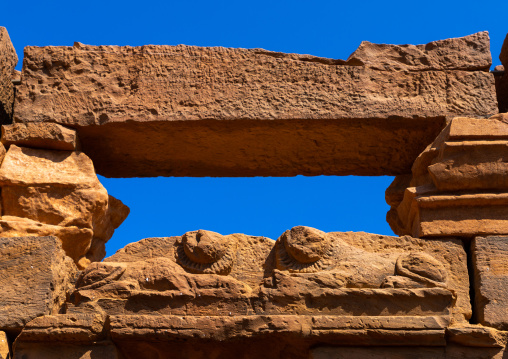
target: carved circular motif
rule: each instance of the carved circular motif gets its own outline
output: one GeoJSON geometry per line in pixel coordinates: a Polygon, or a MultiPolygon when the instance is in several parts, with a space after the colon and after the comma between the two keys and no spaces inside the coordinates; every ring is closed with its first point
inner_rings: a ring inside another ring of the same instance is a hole
{"type": "Polygon", "coordinates": [[[325,232],[309,227],[301,226],[297,226],[285,232],[277,241],[276,248],[277,265],[279,269],[283,269],[295,272],[314,272],[322,270],[326,268],[331,264],[329,260],[332,250],[331,243],[325,232]]]}
{"type": "Polygon", "coordinates": [[[185,233],[182,237],[181,244],[177,246],[176,255],[177,262],[184,268],[190,272],[202,274],[219,274],[226,275],[231,271],[233,264],[233,254],[232,243],[224,236],[218,233],[202,230],[185,233]]]}
{"type": "Polygon", "coordinates": [[[287,252],[298,261],[302,263],[312,263],[321,259],[328,249],[329,245],[326,239],[326,233],[310,227],[298,226],[286,231],[283,235],[283,242],[287,252]]]}
{"type": "Polygon", "coordinates": [[[227,251],[227,244],[224,236],[214,232],[202,230],[195,232],[188,232],[183,235],[182,240],[184,250],[186,255],[193,261],[197,263],[214,263],[223,257],[227,251]]]}

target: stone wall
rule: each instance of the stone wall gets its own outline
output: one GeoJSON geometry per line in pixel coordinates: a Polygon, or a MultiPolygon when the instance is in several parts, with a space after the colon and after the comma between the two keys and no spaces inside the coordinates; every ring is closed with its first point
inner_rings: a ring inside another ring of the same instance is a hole
{"type": "MultiPolygon", "coordinates": [[[[0,151],[0,358],[252,358],[504,358],[508,339],[506,285],[508,269],[508,179],[508,114],[502,113],[504,77],[490,73],[491,57],[487,32],[420,45],[381,45],[365,42],[345,61],[259,50],[160,46],[127,47],[75,45],[71,47],[26,48],[21,82],[13,71],[17,59],[5,29],[0,28],[0,101],[3,111],[0,151]],[[121,201],[110,196],[97,178],[96,171],[107,176],[211,176],[398,175],[385,194],[391,209],[386,218],[399,237],[349,232],[326,233],[314,228],[299,226],[283,232],[278,239],[198,230],[172,237],[146,239],[132,243],[105,260],[104,246],[130,211],[121,201]]],[[[508,46],[506,41],[500,57],[505,65],[508,46]]]]}

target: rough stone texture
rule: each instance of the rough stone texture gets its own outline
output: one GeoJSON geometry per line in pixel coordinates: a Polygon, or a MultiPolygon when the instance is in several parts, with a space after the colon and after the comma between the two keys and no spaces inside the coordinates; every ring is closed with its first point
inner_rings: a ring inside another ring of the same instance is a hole
{"type": "Polygon", "coordinates": [[[348,59],[348,63],[353,64],[364,65],[379,70],[388,70],[392,69],[416,71],[433,70],[461,70],[465,71],[484,70],[489,70],[492,60],[489,45],[490,41],[488,32],[484,31],[460,38],[456,38],[434,41],[424,45],[400,45],[374,44],[364,40],[358,48],[348,59]]]}
{"type": "Polygon", "coordinates": [[[91,261],[101,260],[105,256],[104,245],[111,237],[115,228],[119,226],[129,213],[129,209],[118,200],[112,198],[98,180],[91,161],[83,152],[45,150],[28,148],[11,145],[0,167],[0,181],[2,201],[2,219],[0,223],[3,230],[0,235],[5,236],[31,234],[47,235],[51,234],[60,237],[67,254],[83,268],[91,261]]]}
{"type": "Polygon", "coordinates": [[[14,100],[14,87],[11,78],[18,61],[17,55],[11,41],[6,29],[4,27],[0,27],[0,124],[10,123],[12,119],[14,100]]]}
{"type": "MultiPolygon", "coordinates": [[[[267,263],[267,259],[273,257],[271,253],[275,242],[271,239],[263,237],[249,236],[242,234],[231,234],[224,237],[224,241],[228,243],[229,250],[226,257],[231,259],[219,261],[221,263],[228,264],[228,269],[222,272],[252,287],[258,286],[262,280],[273,268],[273,264],[267,263]]],[[[195,264],[196,262],[188,258],[184,250],[183,237],[170,237],[168,238],[149,238],[133,243],[129,244],[112,256],[105,259],[104,262],[136,262],[163,257],[177,260],[185,269],[192,273],[198,273],[203,272],[214,273],[205,266],[201,266],[195,264]],[[200,266],[203,270],[199,270],[200,266]]],[[[190,232],[189,234],[194,234],[197,232],[190,232]]],[[[209,233],[215,232],[205,231],[209,233]]]]}
{"type": "Polygon", "coordinates": [[[1,331],[0,332],[0,359],[8,359],[10,354],[10,348],[9,341],[5,332],[1,331]]]}
{"type": "Polygon", "coordinates": [[[25,218],[9,216],[2,216],[0,223],[1,236],[6,237],[20,237],[28,235],[35,236],[53,236],[58,238],[62,242],[62,247],[67,255],[72,258],[81,258],[83,254],[89,249],[93,236],[93,230],[86,228],[79,228],[75,226],[62,226],[45,224],[25,218]]]}
{"type": "Polygon", "coordinates": [[[69,151],[73,151],[78,149],[78,141],[76,131],[54,123],[30,123],[26,124],[20,124],[6,125],[2,126],[2,135],[1,140],[4,145],[8,146],[14,144],[19,146],[69,151]]]}
{"type": "Polygon", "coordinates": [[[76,45],[72,47],[26,47],[22,83],[17,89],[15,123],[54,122],[76,128],[85,151],[93,160],[99,174],[111,177],[142,176],[222,176],[365,175],[390,175],[408,173],[414,159],[443,127],[445,118],[452,116],[470,116],[485,117],[497,113],[493,75],[485,71],[490,65],[489,40],[486,32],[418,46],[363,45],[348,62],[301,55],[276,53],[263,50],[159,46],[128,47],[76,45]]]}
{"type": "Polygon", "coordinates": [[[499,58],[505,69],[508,68],[508,33],[507,36],[506,36],[500,53],[499,58]]]}
{"type": "MultiPolygon", "coordinates": [[[[345,61],[257,50],[160,46],[128,47],[89,46],[28,48],[13,125],[3,126],[0,148],[1,236],[17,238],[0,238],[0,358],[10,349],[1,343],[3,330],[14,340],[14,358],[208,358],[231,357],[254,358],[504,358],[508,339],[504,277],[508,237],[476,237],[471,246],[477,325],[471,325],[470,283],[463,241],[449,236],[471,237],[479,234],[508,233],[508,114],[496,114],[488,34],[484,32],[461,38],[438,41],[423,45],[378,45],[365,42],[345,61]],[[128,213],[128,208],[107,193],[98,180],[90,156],[103,174],[111,176],[191,175],[235,176],[317,174],[399,174],[385,194],[391,209],[387,218],[397,233],[435,238],[431,241],[407,236],[399,238],[362,233],[326,233],[310,227],[297,226],[283,233],[277,240],[240,234],[225,235],[200,229],[177,237],[147,239],[129,245],[101,263],[89,263],[104,258],[104,245],[128,213]],[[79,151],[78,134],[83,142],[83,153],[79,151]],[[80,273],[64,252],[77,263],[80,273]]],[[[9,71],[9,86],[20,83],[19,74],[9,71]]],[[[8,51],[0,54],[0,81],[6,72],[2,62],[8,51]]],[[[7,42],[0,27],[0,49],[7,42]]],[[[502,93],[499,75],[496,80],[498,98],[502,93]]],[[[499,58],[507,59],[505,47],[499,58]]]]}
{"type": "Polygon", "coordinates": [[[475,283],[475,308],[478,322],[484,325],[496,328],[502,330],[508,330],[508,237],[503,237],[492,236],[488,237],[477,237],[473,240],[471,250],[472,254],[475,283]]]}
{"type": "Polygon", "coordinates": [[[14,358],[25,359],[51,359],[55,358],[86,359],[120,359],[117,348],[112,342],[107,339],[107,334],[105,328],[105,318],[100,315],[70,315],[63,314],[59,315],[50,315],[36,318],[27,324],[22,332],[17,338],[13,349],[15,354],[14,358]]]}
{"type": "Polygon", "coordinates": [[[62,344],[57,341],[56,342],[44,343],[29,343],[17,346],[13,359],[54,359],[58,358],[73,359],[123,359],[118,354],[116,347],[109,341],[99,343],[87,344],[77,343],[67,344],[62,344]]]}
{"type": "Polygon", "coordinates": [[[508,334],[507,332],[502,332],[492,328],[479,325],[471,325],[467,326],[453,326],[446,329],[449,342],[456,343],[464,346],[489,348],[488,347],[504,348],[507,344],[508,334]]]}
{"type": "Polygon", "coordinates": [[[53,237],[19,237],[15,238],[0,238],[0,330],[15,334],[19,332],[27,322],[39,316],[59,313],[66,299],[66,294],[71,288],[77,270],[70,258],[66,257],[57,238],[53,237]]]}
{"type": "Polygon", "coordinates": [[[497,67],[496,65],[495,78],[495,84],[496,88],[499,111],[503,113],[508,112],[508,73],[505,71],[508,67],[508,34],[507,34],[501,50],[499,58],[503,66],[497,67]]]}
{"type": "MultiPolygon", "coordinates": [[[[212,357],[229,358],[235,357],[250,358],[309,358],[309,347],[317,343],[341,345],[426,345],[445,346],[444,329],[449,322],[439,317],[343,317],[288,315],[262,316],[185,316],[163,315],[132,315],[110,316],[107,321],[96,315],[64,315],[40,317],[29,323],[18,337],[14,346],[15,358],[22,358],[21,353],[33,353],[42,348],[44,353],[51,351],[51,342],[56,349],[60,347],[68,353],[81,352],[87,349],[97,353],[94,358],[103,358],[98,351],[106,345],[113,351],[112,343],[124,358],[167,358],[169,352],[173,358],[208,358],[212,357]]],[[[55,355],[56,350],[52,349],[51,353],[55,355]]]]}
{"type": "Polygon", "coordinates": [[[253,237],[237,234],[224,236],[208,231],[190,232],[181,237],[152,238],[130,245],[102,263],[93,263],[82,273],[69,310],[76,313],[100,310],[112,315],[130,314],[199,315],[226,315],[230,313],[240,315],[295,314],[364,315],[432,315],[453,316],[458,322],[470,317],[469,286],[465,253],[460,241],[450,240],[428,242],[408,237],[399,238],[361,233],[326,233],[307,227],[296,227],[282,235],[276,243],[263,237],[253,237]],[[214,253],[218,253],[220,248],[227,248],[220,257],[207,261],[196,255],[199,251],[188,237],[195,238],[202,232],[198,246],[211,253],[209,243],[214,242],[214,253]],[[377,305],[372,306],[371,297],[376,297],[377,305]],[[453,306],[450,301],[453,297],[457,298],[453,306]]]}
{"type": "Polygon", "coordinates": [[[100,341],[105,339],[105,320],[104,316],[97,314],[81,314],[77,315],[67,314],[60,314],[58,315],[47,315],[38,317],[27,323],[24,329],[17,338],[17,342],[43,341],[50,340],[53,336],[58,335],[59,340],[63,342],[73,342],[90,343],[100,341]]]}
{"type": "Polygon", "coordinates": [[[3,144],[2,145],[0,141],[0,165],[1,165],[4,159],[6,154],[6,150],[3,144]]]}
{"type": "Polygon", "coordinates": [[[407,358],[424,359],[504,359],[507,354],[504,349],[496,348],[472,348],[472,347],[449,344],[445,347],[420,346],[420,347],[399,346],[357,347],[343,347],[319,346],[311,350],[311,354],[309,358],[314,359],[403,359],[407,358]]]}
{"type": "Polygon", "coordinates": [[[508,168],[508,114],[500,114],[487,119],[454,118],[431,145],[418,157],[413,166],[411,180],[406,176],[397,177],[386,193],[386,198],[391,207],[387,219],[395,233],[402,235],[407,234],[417,237],[436,237],[451,236],[472,237],[476,235],[501,234],[508,234],[508,183],[506,175],[508,168]]]}

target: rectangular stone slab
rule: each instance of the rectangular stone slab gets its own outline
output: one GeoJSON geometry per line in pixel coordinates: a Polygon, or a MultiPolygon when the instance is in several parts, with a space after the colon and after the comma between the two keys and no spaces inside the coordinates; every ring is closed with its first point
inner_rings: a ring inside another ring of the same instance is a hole
{"type": "Polygon", "coordinates": [[[55,237],[32,237],[0,238],[0,329],[10,334],[18,334],[27,322],[39,316],[58,313],[66,299],[66,293],[71,287],[71,282],[77,270],[70,258],[66,257],[59,240],[55,237]]]}
{"type": "Polygon", "coordinates": [[[486,117],[498,112],[493,75],[484,71],[491,65],[487,34],[482,33],[469,39],[439,43],[448,59],[438,57],[441,52],[431,53],[424,48],[390,48],[390,53],[416,51],[432,57],[432,65],[402,63],[403,59],[375,59],[359,51],[351,61],[325,59],[306,55],[285,54],[256,49],[203,48],[186,46],[154,46],[132,47],[76,45],[72,47],[26,47],[22,81],[16,99],[15,122],[54,122],[76,128],[84,150],[92,159],[98,173],[107,177],[160,176],[281,176],[308,175],[392,175],[408,173],[415,158],[441,130],[447,117],[463,116],[486,117]],[[460,52],[461,64],[445,63],[460,52]],[[463,65],[468,56],[478,60],[474,66],[463,65]]]}
{"type": "Polygon", "coordinates": [[[471,249],[472,255],[475,280],[475,306],[478,322],[483,325],[493,327],[500,330],[508,330],[508,236],[490,236],[488,237],[477,237],[473,240],[471,249]]]}
{"type": "Polygon", "coordinates": [[[160,316],[127,315],[123,316],[110,316],[111,326],[110,331],[112,340],[117,343],[128,340],[133,341],[143,340],[161,342],[202,340],[211,340],[225,342],[231,340],[248,339],[271,336],[282,339],[289,338],[303,340],[327,342],[338,344],[361,344],[365,345],[394,344],[400,345],[403,341],[407,345],[432,345],[441,346],[445,344],[444,337],[444,326],[448,324],[448,319],[437,317],[408,317],[407,322],[403,322],[398,318],[391,317],[383,318],[372,316],[331,318],[327,316],[289,315],[259,316],[196,316],[160,316]],[[392,320],[396,322],[394,326],[392,320]]]}

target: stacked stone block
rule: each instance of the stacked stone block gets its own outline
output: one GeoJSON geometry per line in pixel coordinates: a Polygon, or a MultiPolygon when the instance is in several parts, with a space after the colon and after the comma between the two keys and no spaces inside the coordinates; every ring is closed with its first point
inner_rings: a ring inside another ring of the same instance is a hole
{"type": "MultiPolygon", "coordinates": [[[[499,76],[495,88],[487,32],[420,45],[379,45],[365,42],[345,61],[259,50],[158,46],[128,47],[75,45],[71,47],[26,48],[22,81],[13,72],[17,59],[5,29],[0,28],[0,114],[3,118],[0,157],[0,358],[165,358],[169,357],[320,358],[434,358],[504,358],[508,335],[506,290],[508,251],[508,179],[508,116],[497,113],[504,97],[499,76]],[[398,175],[385,194],[391,208],[387,219],[399,238],[365,233],[327,233],[303,225],[287,230],[277,240],[238,234],[227,235],[201,230],[170,238],[149,238],[129,245],[103,261],[105,243],[128,214],[128,207],[106,193],[94,170],[106,176],[121,176],[398,175]]],[[[499,58],[506,64],[507,42],[499,58]]]]}

